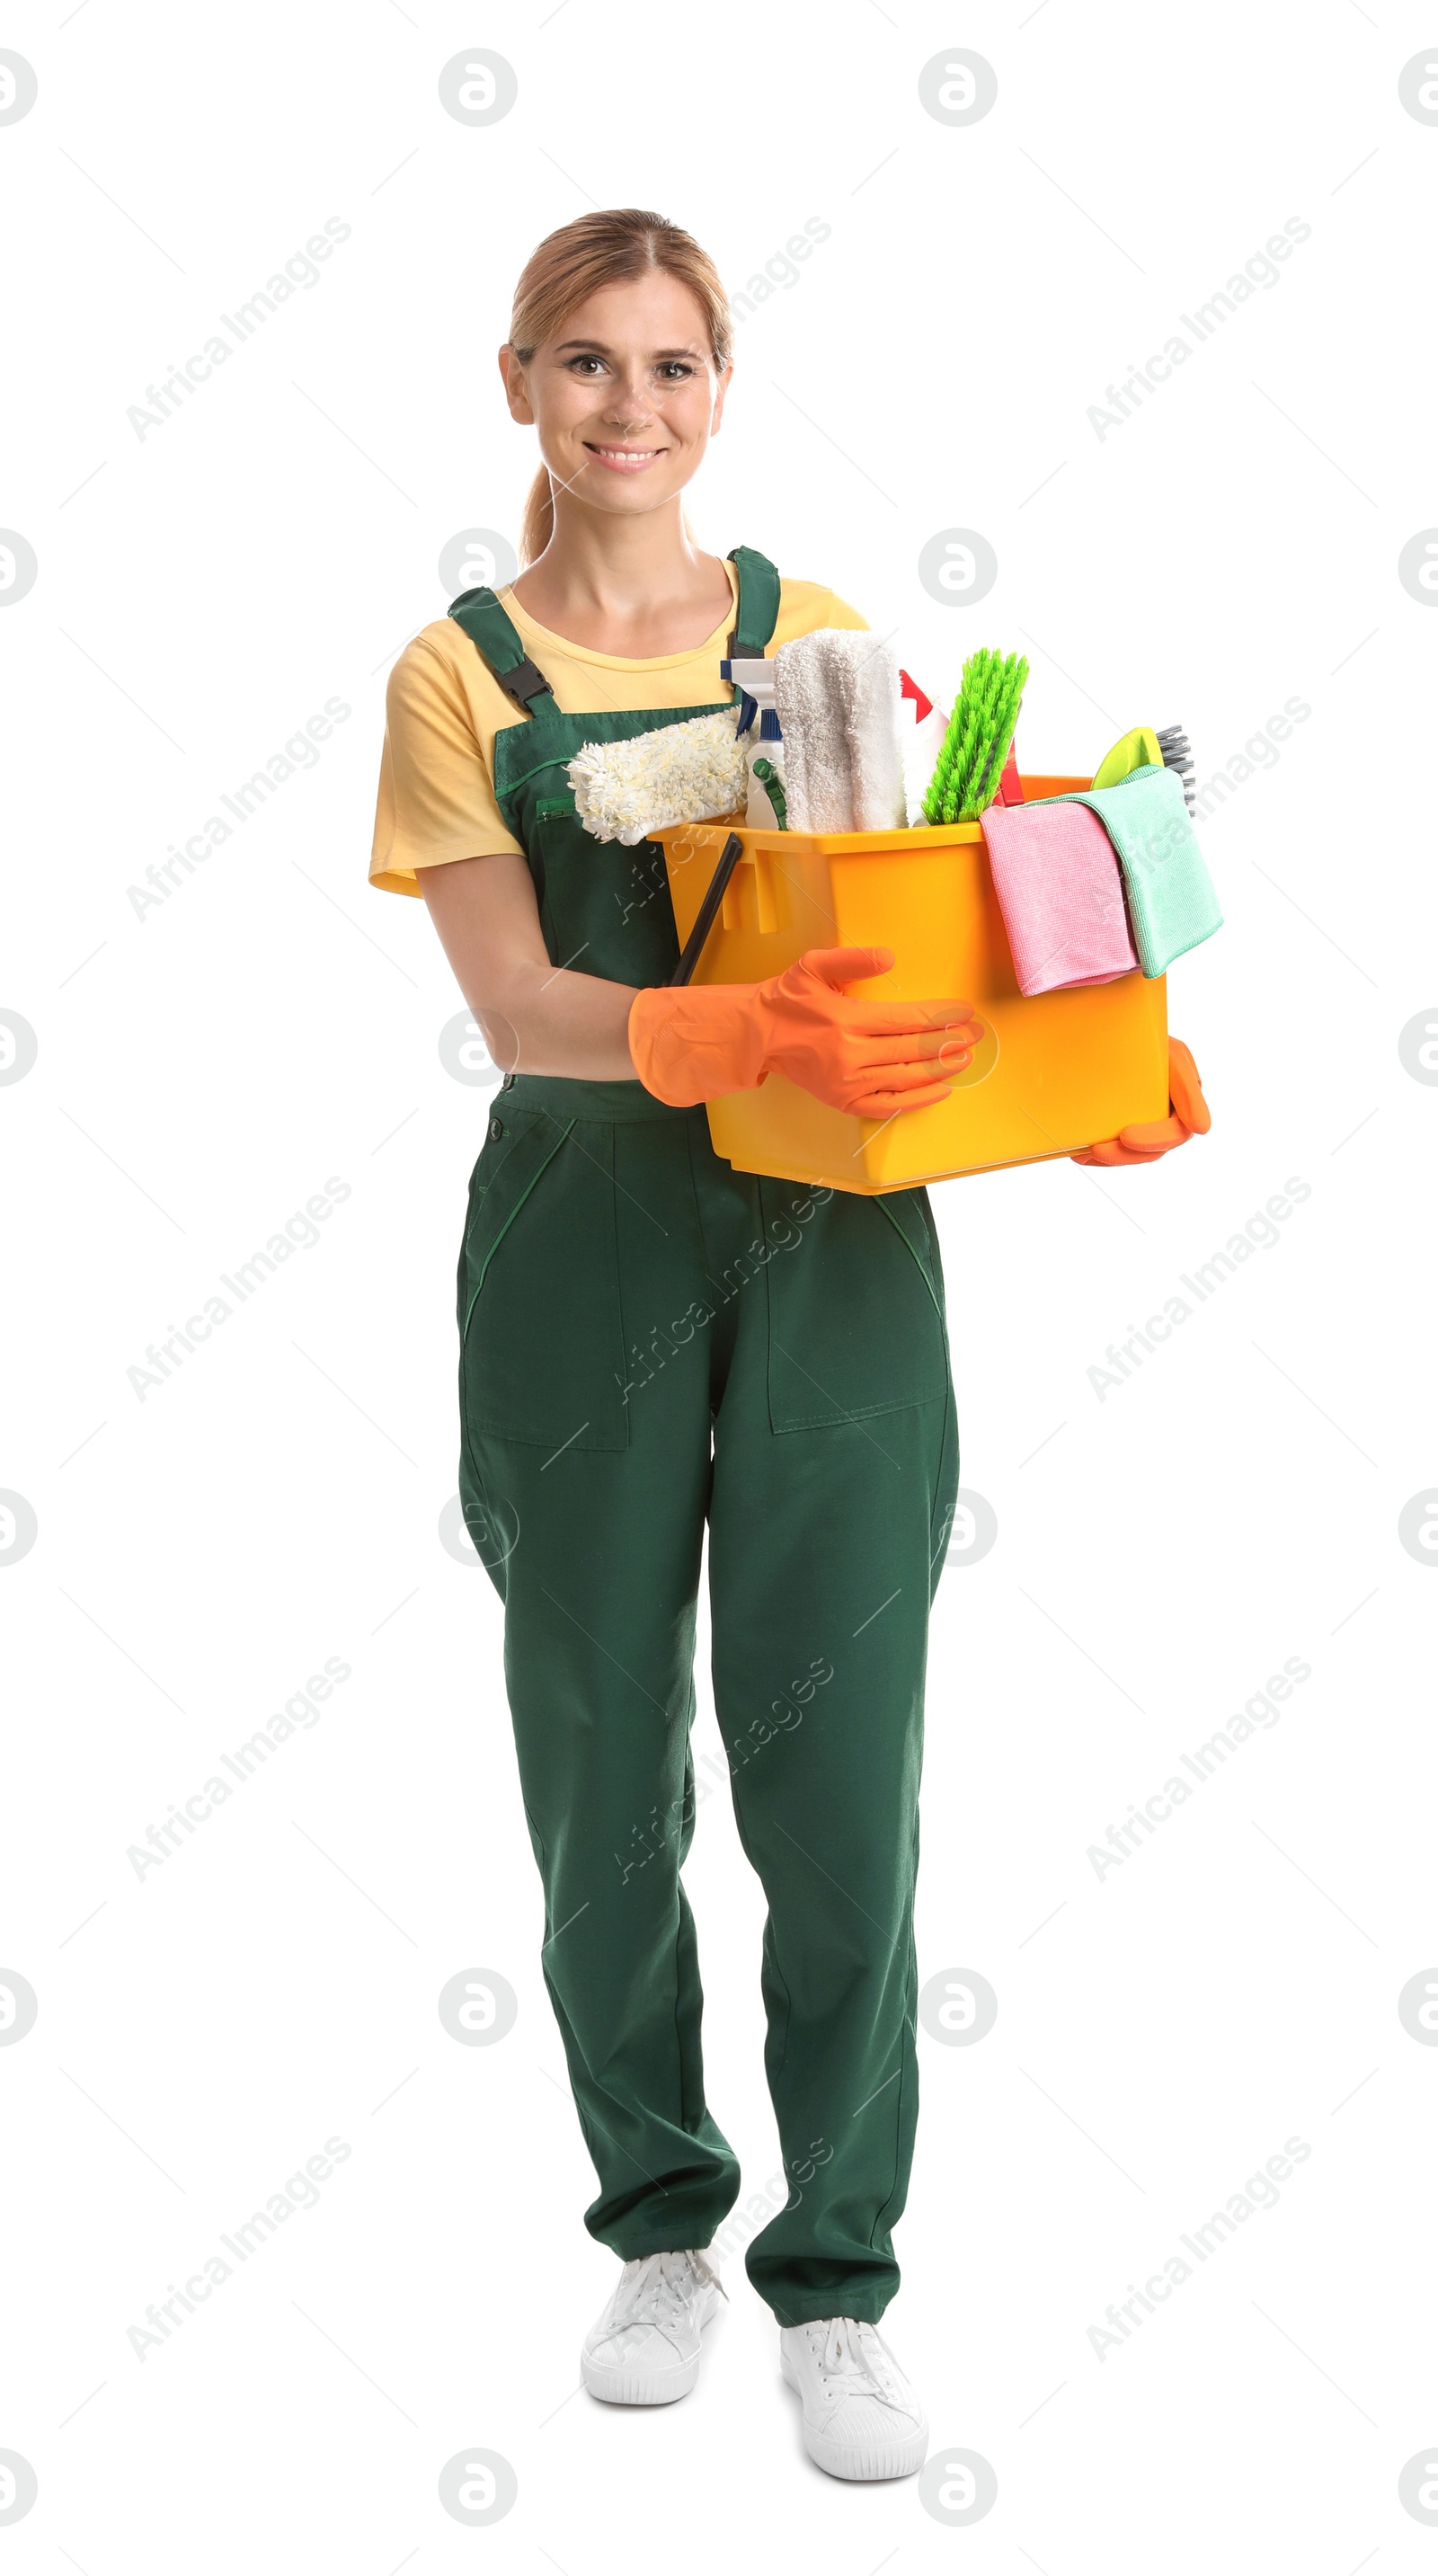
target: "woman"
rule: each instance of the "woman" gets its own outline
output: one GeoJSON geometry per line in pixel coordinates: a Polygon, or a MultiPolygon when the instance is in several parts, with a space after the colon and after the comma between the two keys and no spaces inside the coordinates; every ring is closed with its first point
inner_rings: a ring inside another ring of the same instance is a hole
{"type": "Polygon", "coordinates": [[[871,1199],[740,1174],[713,1155],[702,1101],[782,1071],[831,1104],[886,1117],[944,1097],[976,1034],[963,1003],[873,1004],[843,989],[893,963],[887,951],[822,950],[760,987],[665,988],[678,951],[661,852],[596,842],[577,823],[565,765],[582,747],[732,704],[720,657],[765,655],[808,629],[865,622],[827,588],[786,580],[748,548],[721,562],[692,544],[681,500],[722,420],[730,373],[730,315],[716,268],[687,233],[632,209],[584,216],[543,241],[522,273],[500,366],[513,418],[536,428],[543,461],[523,528],[524,571],[503,594],[472,590],[408,646],[392,672],[372,878],[424,897],[464,995],[505,1074],[473,1179],[459,1277],[464,1510],[505,1606],[506,1671],[527,1818],[546,1893],[545,1972],[600,2189],[585,2222],[624,2268],[582,2351],[584,2384],[613,2403],[663,2403],[690,2390],[719,2285],[703,2253],[738,2196],[738,2164],[704,2102],[695,1928],[679,1875],[693,1829],[692,1656],[703,1530],[708,1522],[715,1697],[743,1847],[765,1885],[766,2068],[792,2192],[747,2250],[749,2280],[774,2310],[811,2457],[842,2478],[913,2474],[925,2459],[925,2417],[876,2328],[899,2280],[889,2232],[904,2206],[917,2109],[913,1905],[927,1617],[958,1476],[938,1246],[922,1190],[871,1199]]]}

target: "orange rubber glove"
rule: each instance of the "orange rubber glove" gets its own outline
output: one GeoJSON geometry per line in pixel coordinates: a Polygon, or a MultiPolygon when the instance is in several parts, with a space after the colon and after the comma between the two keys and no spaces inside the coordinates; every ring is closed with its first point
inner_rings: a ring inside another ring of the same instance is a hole
{"type": "Polygon", "coordinates": [[[1183,1041],[1169,1038],[1170,1116],[1162,1121],[1133,1123],[1121,1129],[1117,1138],[1099,1143],[1070,1157],[1079,1164],[1113,1166],[1151,1163],[1195,1134],[1207,1134],[1212,1122],[1193,1055],[1183,1041]]]}
{"type": "Polygon", "coordinates": [[[887,1117],[897,1111],[926,1107],[949,1096],[950,1084],[942,1078],[967,1066],[982,1030],[967,1002],[909,1002],[849,996],[843,986],[887,972],[894,964],[892,951],[880,948],[814,948],[779,975],[757,984],[643,988],[636,996],[628,1020],[631,1056],[645,1088],[671,1105],[688,1106],[760,1084],[771,1071],[779,1072],[833,1108],[867,1117],[887,1117]]]}

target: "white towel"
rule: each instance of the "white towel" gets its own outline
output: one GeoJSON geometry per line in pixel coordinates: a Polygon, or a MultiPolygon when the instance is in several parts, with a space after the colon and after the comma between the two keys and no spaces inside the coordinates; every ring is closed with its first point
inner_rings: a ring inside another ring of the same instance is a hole
{"type": "Polygon", "coordinates": [[[896,659],[882,638],[866,630],[820,629],[781,646],[776,656],[776,702],[785,749],[789,828],[825,832],[885,830],[906,825],[906,811],[899,731],[900,682],[896,659]]]}
{"type": "Polygon", "coordinates": [[[867,631],[833,630],[848,730],[854,819],[851,828],[857,831],[880,831],[906,827],[906,809],[899,730],[900,680],[897,659],[882,637],[867,631]]]}
{"type": "Polygon", "coordinates": [[[848,749],[842,713],[834,698],[828,646],[837,630],[821,629],[781,645],[776,655],[775,694],[786,759],[786,793],[790,829],[824,832],[850,829],[851,787],[848,749]]]}

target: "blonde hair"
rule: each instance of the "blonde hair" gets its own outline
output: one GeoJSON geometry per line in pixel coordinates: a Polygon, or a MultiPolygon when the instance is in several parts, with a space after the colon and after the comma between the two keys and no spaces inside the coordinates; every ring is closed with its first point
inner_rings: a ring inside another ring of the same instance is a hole
{"type": "MultiPolygon", "coordinates": [[[[599,211],[576,219],[545,237],[530,255],[515,288],[509,343],[522,364],[528,365],[538,345],[554,337],[568,314],[599,288],[661,270],[689,287],[701,307],[715,367],[722,374],[731,362],[733,325],[727,294],[714,262],[689,233],[651,212],[631,208],[599,211]]],[[[547,547],[555,521],[549,469],[541,465],[526,499],[519,544],[521,568],[533,562],[547,547]]]]}

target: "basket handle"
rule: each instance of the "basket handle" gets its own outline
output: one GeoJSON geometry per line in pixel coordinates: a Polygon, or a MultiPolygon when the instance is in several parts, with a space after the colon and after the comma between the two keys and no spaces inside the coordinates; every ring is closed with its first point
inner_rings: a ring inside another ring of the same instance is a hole
{"type": "Polygon", "coordinates": [[[738,832],[730,831],[691,930],[675,966],[667,980],[668,986],[683,986],[689,983],[712,928],[735,867],[742,854],[743,845],[738,832]]]}

